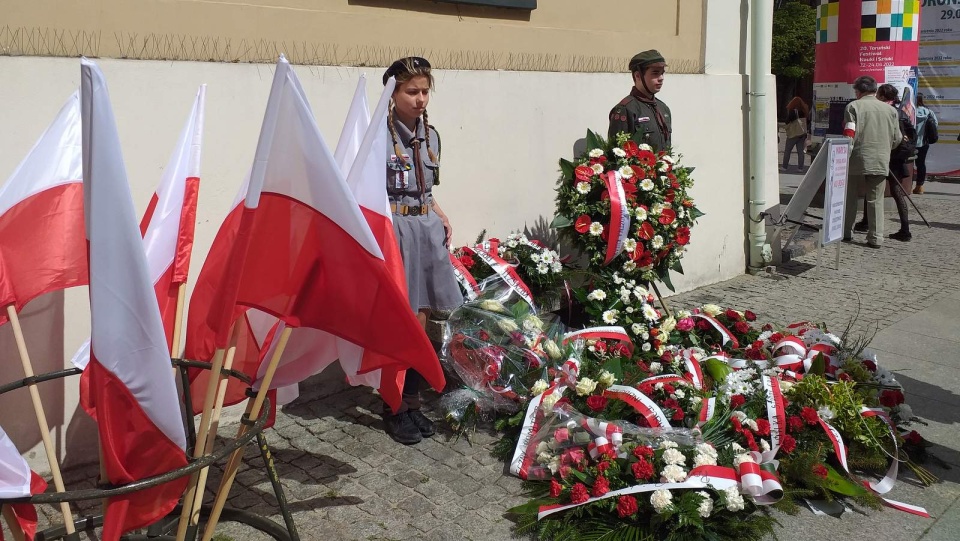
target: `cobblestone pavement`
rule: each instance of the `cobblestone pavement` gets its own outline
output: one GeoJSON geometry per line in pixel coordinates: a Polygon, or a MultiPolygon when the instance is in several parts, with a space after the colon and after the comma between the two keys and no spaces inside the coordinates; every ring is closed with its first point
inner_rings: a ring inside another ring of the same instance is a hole
{"type": "MultiPolygon", "coordinates": [[[[346,387],[338,374],[324,374],[301,385],[301,398],[279,411],[275,428],[267,433],[302,540],[388,540],[499,540],[511,538],[511,522],[504,517],[504,510],[525,501],[520,480],[505,473],[504,465],[489,455],[496,434],[482,430],[458,441],[447,429],[420,444],[407,447],[392,442],[383,432],[379,399],[370,389],[346,387]]],[[[857,329],[871,332],[891,328],[907,317],[960,290],[960,220],[955,209],[960,201],[960,185],[931,183],[926,194],[915,198],[933,227],[927,229],[912,210],[914,239],[910,244],[887,240],[881,250],[867,249],[860,233],[853,244],[843,244],[840,270],[815,266],[816,254],[807,255],[780,268],[778,274],[753,277],[747,275],[668,298],[671,308],[690,307],[709,302],[756,311],[762,321],[785,323],[803,320],[826,322],[833,330],[841,330],[853,319],[857,329]]],[[[230,499],[231,506],[259,513],[280,522],[277,506],[258,454],[250,447],[230,499]]],[[[867,529],[854,530],[851,539],[918,539],[930,522],[886,510],[882,519],[853,516],[850,524],[867,529]],[[893,529],[872,530],[877,525],[892,522],[893,529]],[[894,532],[907,530],[918,533],[907,537],[894,532]]],[[[929,506],[936,513],[944,513],[957,492],[957,474],[945,474],[949,482],[923,491],[901,481],[893,496],[929,506]]],[[[793,529],[781,532],[780,539],[813,539],[848,521],[817,517],[804,510],[799,517],[785,517],[793,529]]],[[[955,425],[938,441],[944,459],[956,465],[959,440],[955,425]]],[[[236,539],[262,539],[235,524],[225,524],[218,530],[236,539]]],[[[824,253],[824,267],[833,267],[832,247],[824,253]]],[[[887,234],[896,230],[895,215],[888,213],[887,234]]],[[[427,394],[427,408],[436,404],[437,394],[427,394]]],[[[68,472],[68,479],[83,478],[83,472],[68,472]]],[[[219,477],[215,472],[207,488],[215,487],[219,477]]],[[[228,434],[234,427],[221,427],[221,434],[228,434]]],[[[932,470],[944,476],[944,469],[935,466],[932,470]]],[[[960,411],[957,400],[950,411],[960,411]]],[[[427,410],[436,419],[437,411],[427,410]]]]}

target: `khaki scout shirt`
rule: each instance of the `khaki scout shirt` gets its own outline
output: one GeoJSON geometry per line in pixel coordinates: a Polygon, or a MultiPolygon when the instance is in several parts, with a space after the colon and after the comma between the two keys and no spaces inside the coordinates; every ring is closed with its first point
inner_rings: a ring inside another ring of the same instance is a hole
{"type": "Polygon", "coordinates": [[[873,95],[866,95],[846,105],[844,116],[844,133],[849,135],[852,130],[853,145],[850,157],[850,174],[859,175],[888,175],[891,152],[902,140],[896,109],[890,105],[880,101],[873,95]]]}
{"type": "Polygon", "coordinates": [[[648,144],[656,151],[665,150],[671,147],[672,118],[670,110],[664,102],[655,98],[653,103],[638,100],[638,91],[635,89],[611,110],[609,117],[608,139],[613,141],[618,133],[624,132],[630,135],[633,140],[640,144],[648,144]],[[663,127],[658,122],[658,114],[662,116],[663,127]]]}

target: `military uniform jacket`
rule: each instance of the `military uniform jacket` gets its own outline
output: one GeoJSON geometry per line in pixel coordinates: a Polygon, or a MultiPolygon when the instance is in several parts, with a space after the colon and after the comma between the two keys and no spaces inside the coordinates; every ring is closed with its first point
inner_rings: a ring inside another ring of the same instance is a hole
{"type": "Polygon", "coordinates": [[[656,151],[668,149],[671,145],[672,123],[671,112],[667,105],[659,99],[654,98],[653,102],[642,101],[638,90],[634,88],[629,95],[611,110],[609,118],[608,138],[613,141],[618,133],[623,132],[630,134],[632,139],[639,144],[648,144],[656,151]]]}

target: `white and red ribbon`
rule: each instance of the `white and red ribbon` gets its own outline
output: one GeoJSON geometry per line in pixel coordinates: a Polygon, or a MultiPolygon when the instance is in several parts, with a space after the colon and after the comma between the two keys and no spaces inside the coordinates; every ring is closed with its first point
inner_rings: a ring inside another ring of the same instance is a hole
{"type": "Polygon", "coordinates": [[[669,420],[658,405],[651,399],[633,387],[618,385],[614,385],[603,391],[603,396],[620,400],[631,406],[646,419],[650,427],[670,427],[669,420]]]}
{"type": "Polygon", "coordinates": [[[463,288],[469,301],[476,300],[480,292],[479,286],[476,280],[459,259],[450,253],[450,260],[454,269],[454,274],[457,280],[463,288]]]}
{"type": "Polygon", "coordinates": [[[692,314],[691,317],[705,320],[720,333],[723,339],[722,343],[725,345],[730,342],[732,348],[740,348],[739,343],[734,334],[715,318],[705,313],[700,313],[692,314]]]}
{"type": "Polygon", "coordinates": [[[781,446],[782,439],[786,426],[786,415],[784,398],[778,380],[767,376],[763,376],[762,381],[766,394],[768,419],[770,426],[770,435],[772,451],[771,460],[781,446]]]}
{"type": "Polygon", "coordinates": [[[626,199],[621,177],[617,171],[608,171],[604,179],[610,199],[610,208],[611,220],[608,226],[607,248],[604,265],[608,264],[622,251],[630,229],[631,221],[628,207],[625,203],[626,199]]]}
{"type": "Polygon", "coordinates": [[[495,273],[503,279],[505,283],[535,310],[536,310],[532,294],[529,288],[520,277],[515,268],[498,256],[481,249],[482,250],[475,250],[475,254],[488,265],[493,269],[495,273]]]}
{"type": "Polygon", "coordinates": [[[599,339],[606,340],[614,340],[624,344],[632,355],[634,351],[634,344],[623,327],[617,326],[602,326],[588,328],[567,333],[562,337],[562,344],[565,345],[570,342],[578,340],[595,340],[599,339]]]}

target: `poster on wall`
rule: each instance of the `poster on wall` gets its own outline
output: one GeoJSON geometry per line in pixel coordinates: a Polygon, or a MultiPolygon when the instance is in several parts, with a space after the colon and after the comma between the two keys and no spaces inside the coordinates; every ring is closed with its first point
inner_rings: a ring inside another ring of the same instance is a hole
{"type": "Polygon", "coordinates": [[[960,122],[960,5],[935,0],[924,2],[922,15],[924,24],[921,34],[919,70],[919,92],[923,94],[926,105],[939,119],[939,142],[930,146],[926,160],[928,175],[949,176],[960,176],[960,148],[957,139],[960,122]]]}
{"type": "MultiPolygon", "coordinates": [[[[901,90],[909,87],[910,68],[918,65],[921,10],[921,0],[820,0],[817,9],[816,60],[814,79],[814,106],[813,133],[815,143],[827,135],[840,135],[843,129],[842,116],[846,103],[855,98],[851,85],[856,78],[863,75],[873,76],[880,83],[887,82],[888,68],[901,67],[889,73],[902,82],[901,90]]],[[[909,104],[915,103],[915,88],[909,92],[909,104]]]]}

